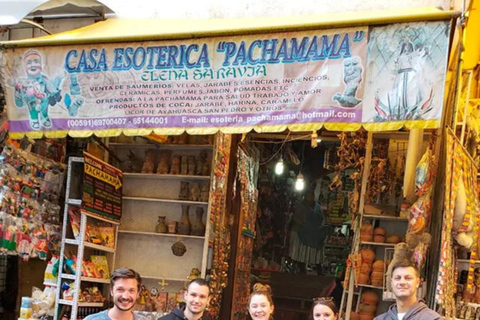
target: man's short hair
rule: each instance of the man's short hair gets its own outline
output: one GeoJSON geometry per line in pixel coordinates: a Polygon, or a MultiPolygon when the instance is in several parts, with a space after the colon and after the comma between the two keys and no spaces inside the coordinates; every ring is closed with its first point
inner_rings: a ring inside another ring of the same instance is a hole
{"type": "Polygon", "coordinates": [[[415,263],[410,260],[406,259],[405,259],[395,262],[392,268],[392,272],[391,276],[393,277],[393,274],[396,269],[401,268],[405,268],[412,267],[415,271],[418,278],[420,275],[420,273],[418,267],[415,263]]]}
{"type": "Polygon", "coordinates": [[[140,289],[142,281],[140,274],[133,270],[134,269],[124,268],[120,268],[113,271],[110,278],[110,287],[113,289],[116,280],[119,279],[136,279],[137,281],[137,290],[140,291],[140,289]]]}
{"type": "Polygon", "coordinates": [[[200,286],[206,286],[209,290],[209,296],[210,294],[210,289],[209,284],[205,279],[201,278],[197,278],[190,281],[187,286],[187,292],[191,284],[195,284],[194,283],[200,286]]]}

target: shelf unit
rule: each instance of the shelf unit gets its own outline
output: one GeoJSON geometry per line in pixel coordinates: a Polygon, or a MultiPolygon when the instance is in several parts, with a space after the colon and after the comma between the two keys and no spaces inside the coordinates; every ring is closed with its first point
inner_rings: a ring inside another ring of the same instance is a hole
{"type": "Polygon", "coordinates": [[[125,196],[121,198],[123,199],[121,200],[141,201],[149,201],[154,202],[171,203],[186,204],[193,205],[201,205],[208,206],[208,202],[195,201],[185,200],[169,199],[153,198],[135,197],[125,196]]]}
{"type": "Polygon", "coordinates": [[[361,245],[375,246],[388,247],[393,247],[397,244],[390,243],[386,243],[372,242],[367,242],[363,241],[362,243],[361,241],[361,245]]]}
{"type": "MultiPolygon", "coordinates": [[[[118,234],[118,223],[87,214],[83,210],[81,213],[79,234],[78,239],[69,238],[70,218],[68,212],[70,206],[80,206],[82,202],[81,199],[76,198],[81,196],[81,190],[77,188],[75,196],[72,189],[80,186],[73,182],[73,166],[83,166],[84,158],[78,157],[70,157],[68,163],[68,172],[67,179],[65,207],[62,232],[62,241],[59,265],[59,273],[57,285],[57,299],[55,307],[54,319],[57,320],[62,305],[66,305],[71,307],[71,313],[70,320],[77,320],[78,307],[102,307],[105,303],[93,302],[85,302],[79,301],[79,295],[76,293],[72,300],[61,299],[62,295],[61,283],[66,280],[70,280],[74,282],[74,292],[77,293],[81,291],[81,283],[84,282],[99,284],[109,284],[110,280],[101,278],[94,278],[81,276],[82,270],[82,263],[77,263],[76,266],[75,274],[64,273],[63,268],[65,260],[64,257],[68,246],[76,247],[77,261],[84,261],[85,249],[112,255],[109,258],[109,268],[112,272],[115,252],[115,249],[91,243],[85,241],[86,237],[86,229],[88,219],[104,221],[110,223],[114,226],[115,234],[115,248],[118,234]]],[[[104,295],[109,291],[103,289],[104,297],[108,298],[104,295]]]]}
{"type": "MultiPolygon", "coordinates": [[[[395,234],[401,236],[405,234],[408,226],[408,218],[396,216],[398,212],[395,206],[389,205],[371,205],[366,202],[367,185],[369,180],[370,171],[371,167],[377,163],[378,159],[373,157],[375,140],[382,140],[389,139],[389,148],[391,143],[408,143],[408,139],[399,138],[395,138],[387,134],[376,134],[369,131],[366,147],[366,153],[362,177],[362,187],[360,195],[359,208],[359,217],[354,225],[355,231],[355,235],[352,244],[352,252],[358,252],[363,249],[368,248],[372,249],[375,253],[375,260],[385,260],[392,252],[396,244],[390,243],[380,243],[368,241],[361,241],[360,236],[360,227],[365,223],[372,224],[374,228],[381,226],[387,231],[387,236],[395,234]]],[[[364,290],[372,290],[377,292],[382,302],[377,309],[377,315],[385,311],[391,299],[386,297],[384,287],[380,287],[369,285],[358,285],[358,292],[354,292],[355,282],[355,277],[353,268],[352,267],[349,281],[345,288],[341,303],[340,312],[346,312],[343,320],[350,319],[350,311],[358,311],[361,296],[364,290]],[[356,300],[356,309],[354,307],[356,300]]],[[[391,150],[387,150],[388,157],[392,154],[391,150]]]]}
{"type": "Polygon", "coordinates": [[[126,178],[133,179],[131,178],[144,179],[154,179],[175,180],[203,180],[205,181],[210,180],[211,176],[186,175],[182,175],[178,174],[179,175],[171,174],[158,174],[138,173],[123,173],[123,177],[126,178]]]}
{"type": "MultiPolygon", "coordinates": [[[[179,194],[181,182],[197,183],[202,186],[211,182],[211,170],[209,175],[200,175],[141,173],[123,172],[123,195],[122,222],[119,227],[117,252],[122,252],[116,256],[115,265],[127,265],[141,274],[148,289],[158,286],[158,281],[164,281],[169,283],[166,291],[182,289],[192,268],[200,269],[202,278],[206,276],[209,252],[209,237],[205,235],[210,234],[210,201],[194,201],[187,199],[179,199],[179,194]],[[156,232],[157,216],[166,216],[166,220],[180,221],[183,206],[189,206],[189,221],[193,222],[195,208],[200,207],[204,209],[203,221],[206,228],[204,236],[185,235],[156,232]],[[187,250],[183,256],[179,257],[173,255],[171,246],[179,240],[186,246],[187,250]]],[[[209,165],[213,167],[212,162],[214,145],[197,145],[155,144],[151,143],[135,144],[109,142],[108,145],[120,159],[127,159],[127,152],[133,153],[138,161],[143,164],[144,159],[143,154],[151,151],[155,152],[157,156],[163,152],[167,152],[170,157],[175,155],[186,156],[195,156],[196,161],[201,151],[206,152],[209,165]]],[[[157,160],[154,167],[157,169],[157,160]]]]}

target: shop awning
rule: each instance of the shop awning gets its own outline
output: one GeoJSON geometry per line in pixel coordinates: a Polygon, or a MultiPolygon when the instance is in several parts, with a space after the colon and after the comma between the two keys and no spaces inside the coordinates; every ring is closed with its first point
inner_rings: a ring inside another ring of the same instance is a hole
{"type": "Polygon", "coordinates": [[[264,132],[319,130],[322,126],[332,130],[357,130],[362,126],[370,130],[394,130],[403,127],[439,128],[442,111],[450,21],[458,13],[430,8],[418,8],[279,18],[211,20],[134,20],[110,19],[84,28],[40,38],[0,43],[0,79],[6,88],[7,106],[12,137],[29,136],[87,136],[94,133],[100,136],[126,135],[144,135],[153,131],[158,134],[177,134],[186,130],[191,133],[212,133],[217,131],[241,133],[253,130],[264,132]]]}

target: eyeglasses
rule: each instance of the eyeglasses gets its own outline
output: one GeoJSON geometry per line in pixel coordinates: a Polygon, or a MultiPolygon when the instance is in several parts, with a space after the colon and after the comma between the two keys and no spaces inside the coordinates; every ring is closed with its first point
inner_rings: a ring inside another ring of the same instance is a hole
{"type": "Polygon", "coordinates": [[[329,302],[334,300],[334,298],[332,297],[315,297],[317,298],[313,298],[313,302],[317,303],[318,302],[324,302],[322,301],[329,302]]]}

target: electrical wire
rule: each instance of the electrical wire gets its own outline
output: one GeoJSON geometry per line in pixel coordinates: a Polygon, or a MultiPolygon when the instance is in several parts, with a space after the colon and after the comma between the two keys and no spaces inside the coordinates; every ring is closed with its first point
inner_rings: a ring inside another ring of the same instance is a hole
{"type": "Polygon", "coordinates": [[[276,157],[278,153],[282,150],[289,137],[291,132],[289,131],[287,135],[287,136],[278,150],[274,153],[272,157],[271,157],[266,161],[259,163],[260,166],[263,165],[267,164],[269,162],[274,158],[276,157]]]}

